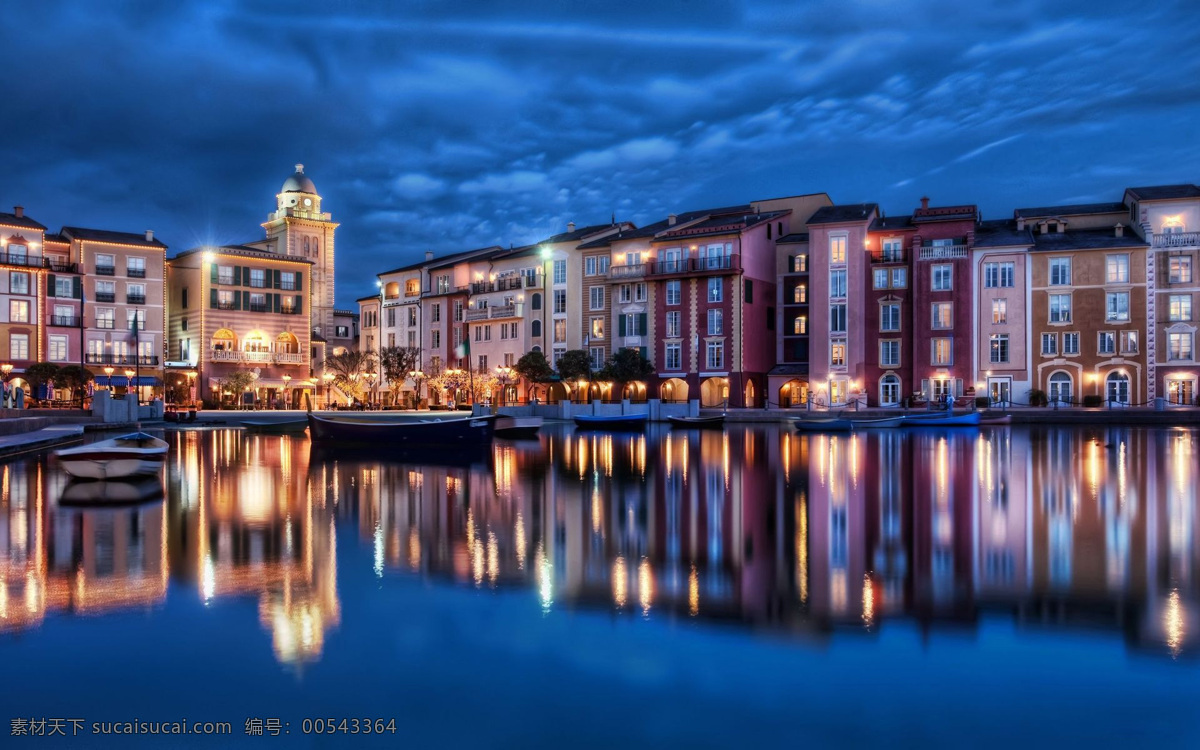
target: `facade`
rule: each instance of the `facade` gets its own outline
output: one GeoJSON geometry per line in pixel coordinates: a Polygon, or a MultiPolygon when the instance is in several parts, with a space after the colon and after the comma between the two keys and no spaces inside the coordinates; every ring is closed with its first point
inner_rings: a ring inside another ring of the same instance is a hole
{"type": "Polygon", "coordinates": [[[810,314],[809,236],[808,232],[794,232],[778,238],[776,246],[777,292],[777,331],[776,364],[768,376],[768,391],[777,406],[788,408],[804,404],[808,401],[810,333],[810,314]]]}
{"type": "Polygon", "coordinates": [[[980,221],[977,226],[973,251],[973,285],[978,292],[974,298],[974,379],[977,395],[986,395],[994,405],[1003,406],[1012,403],[1029,403],[1029,391],[1034,387],[1031,376],[1033,362],[1027,313],[1030,305],[1029,254],[1033,241],[1028,229],[1017,230],[1015,220],[980,221]]]}
{"type": "MultiPolygon", "coordinates": [[[[544,268],[539,246],[531,245],[522,248],[477,256],[471,262],[471,279],[467,308],[465,313],[470,343],[469,367],[477,372],[497,372],[497,368],[510,368],[535,345],[532,339],[532,327],[541,325],[533,314],[532,303],[533,295],[541,295],[544,288],[544,268]]],[[[505,371],[505,380],[512,377],[505,371]]]]}
{"type": "Polygon", "coordinates": [[[358,311],[342,310],[335,310],[333,314],[333,326],[327,340],[328,351],[332,354],[339,354],[346,351],[358,351],[359,343],[359,333],[360,320],[358,311]]]}
{"type": "Polygon", "coordinates": [[[913,238],[917,229],[910,216],[876,218],[872,223],[867,241],[867,263],[864,269],[869,276],[863,282],[865,305],[862,318],[865,326],[865,355],[863,384],[867,403],[874,406],[898,406],[917,389],[913,373],[918,360],[913,348],[914,327],[913,322],[914,300],[912,286],[913,238]]]}
{"type": "MultiPolygon", "coordinates": [[[[0,336],[0,361],[11,366],[17,377],[30,365],[43,359],[42,347],[45,334],[44,306],[39,303],[47,277],[47,258],[43,254],[46,227],[24,215],[23,207],[16,207],[13,213],[0,213],[0,336]]],[[[73,294],[77,290],[70,278],[65,275],[67,291],[73,294]]],[[[69,361],[70,349],[61,352],[63,362],[69,361]]],[[[76,347],[74,362],[79,363],[83,357],[76,347]]],[[[72,310],[77,311],[78,307],[72,304],[72,310]]]]}

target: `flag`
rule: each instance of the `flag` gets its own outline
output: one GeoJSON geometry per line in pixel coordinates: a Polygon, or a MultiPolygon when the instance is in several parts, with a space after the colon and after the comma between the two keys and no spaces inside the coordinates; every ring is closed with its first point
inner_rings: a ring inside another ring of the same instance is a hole
{"type": "Polygon", "coordinates": [[[459,345],[455,347],[454,352],[457,359],[464,359],[470,356],[469,337],[464,337],[463,341],[459,345]]]}

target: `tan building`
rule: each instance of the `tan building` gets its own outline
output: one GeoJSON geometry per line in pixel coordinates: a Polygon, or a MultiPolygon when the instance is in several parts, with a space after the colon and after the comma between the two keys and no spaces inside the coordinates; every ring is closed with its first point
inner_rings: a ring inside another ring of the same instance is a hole
{"type": "Polygon", "coordinates": [[[170,359],[198,372],[196,397],[211,403],[233,403],[280,406],[285,400],[292,408],[303,408],[305,394],[314,400],[325,393],[311,377],[310,282],[313,262],[242,245],[188,250],[168,261],[170,359]],[[230,373],[246,369],[256,376],[252,388],[240,394],[228,393],[222,387],[230,373]]]}

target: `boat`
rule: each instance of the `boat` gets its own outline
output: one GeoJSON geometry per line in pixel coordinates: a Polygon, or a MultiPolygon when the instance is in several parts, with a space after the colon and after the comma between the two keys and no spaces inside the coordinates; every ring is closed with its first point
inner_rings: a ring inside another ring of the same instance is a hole
{"type": "Polygon", "coordinates": [[[879,418],[859,419],[853,420],[853,429],[888,429],[900,427],[905,419],[904,415],[895,417],[879,418]]]}
{"type": "Polygon", "coordinates": [[[161,478],[153,476],[122,480],[73,480],[67,484],[59,498],[59,503],[63,505],[108,505],[137,504],[164,500],[164,494],[161,478]]]}
{"type": "Polygon", "coordinates": [[[435,450],[449,447],[468,446],[483,446],[491,443],[497,418],[493,415],[425,421],[390,419],[369,420],[324,416],[309,413],[307,417],[310,437],[313,442],[335,447],[346,446],[362,446],[382,448],[426,449],[435,450]]]}
{"type": "Polygon", "coordinates": [[[980,412],[968,412],[960,415],[949,414],[941,415],[911,415],[904,418],[903,426],[918,427],[978,426],[980,422],[980,412]]]}
{"type": "Polygon", "coordinates": [[[55,455],[66,472],[75,478],[107,480],[156,474],[162,468],[168,448],[168,443],[143,432],[137,432],[112,439],[56,451],[55,455]]]}
{"type": "Polygon", "coordinates": [[[289,419],[287,420],[251,420],[243,421],[242,425],[246,432],[260,434],[302,434],[308,427],[308,419],[289,419]]]}
{"type": "Polygon", "coordinates": [[[676,416],[668,416],[668,421],[674,426],[688,428],[718,428],[723,427],[725,416],[696,417],[676,416]]]}
{"type": "Polygon", "coordinates": [[[609,429],[613,430],[626,429],[643,429],[648,419],[648,414],[628,414],[626,415],[598,416],[594,415],[576,415],[573,419],[578,427],[592,429],[609,429]]]}
{"type": "Polygon", "coordinates": [[[993,426],[1008,425],[1012,423],[1012,414],[994,414],[990,415],[985,413],[980,416],[979,424],[982,426],[993,426]]]}
{"type": "Polygon", "coordinates": [[[522,417],[501,416],[497,419],[494,434],[498,437],[509,439],[525,439],[536,438],[538,430],[542,427],[544,419],[540,416],[522,417]]]}
{"type": "Polygon", "coordinates": [[[843,418],[831,418],[829,419],[801,419],[795,420],[795,426],[798,431],[813,432],[844,432],[854,430],[854,421],[843,418]]]}

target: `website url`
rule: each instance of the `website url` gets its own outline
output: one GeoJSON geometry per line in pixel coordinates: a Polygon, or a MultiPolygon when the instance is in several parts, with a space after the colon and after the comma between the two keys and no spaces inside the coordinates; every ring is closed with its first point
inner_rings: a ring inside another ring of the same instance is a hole
{"type": "Polygon", "coordinates": [[[131,722],[92,722],[91,727],[92,734],[135,734],[139,735],[150,734],[186,734],[209,735],[232,734],[232,724],[228,722],[206,722],[183,720],[176,722],[158,722],[140,721],[136,719],[131,722]]]}

